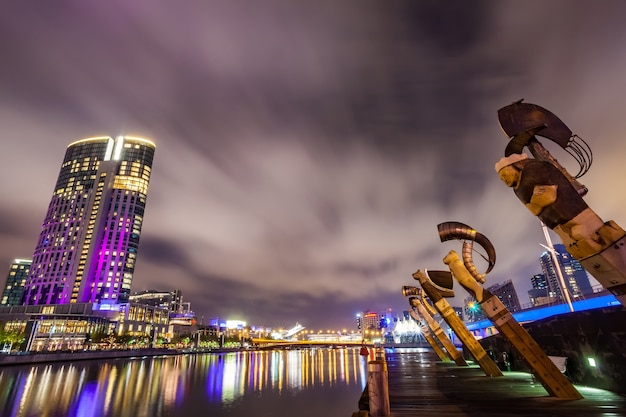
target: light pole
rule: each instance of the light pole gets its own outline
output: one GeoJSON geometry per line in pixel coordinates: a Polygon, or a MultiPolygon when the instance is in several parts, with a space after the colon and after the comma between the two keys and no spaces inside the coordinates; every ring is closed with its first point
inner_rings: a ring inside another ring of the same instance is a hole
{"type": "Polygon", "coordinates": [[[564,279],[559,261],[552,243],[548,230],[547,226],[541,221],[542,228],[546,241],[547,245],[540,245],[547,249],[550,254],[559,282],[561,288],[561,292],[565,298],[571,312],[575,311],[574,310],[569,294],[569,291],[564,279]]]}

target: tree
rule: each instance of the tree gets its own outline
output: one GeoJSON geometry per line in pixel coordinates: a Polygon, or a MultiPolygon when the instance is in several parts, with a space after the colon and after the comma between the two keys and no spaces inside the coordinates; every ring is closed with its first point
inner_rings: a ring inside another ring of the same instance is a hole
{"type": "Polygon", "coordinates": [[[0,343],[3,345],[9,344],[8,350],[11,351],[14,345],[22,344],[25,339],[25,334],[18,330],[8,330],[10,331],[5,330],[4,326],[0,326],[0,343]]]}

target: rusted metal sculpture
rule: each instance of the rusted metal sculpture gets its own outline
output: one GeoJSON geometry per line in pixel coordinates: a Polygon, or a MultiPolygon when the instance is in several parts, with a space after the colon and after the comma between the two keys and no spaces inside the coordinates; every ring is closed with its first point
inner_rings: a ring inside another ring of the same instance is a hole
{"type": "Polygon", "coordinates": [[[452,289],[453,280],[450,271],[424,271],[419,270],[413,274],[414,279],[418,280],[429,299],[433,301],[435,308],[450,327],[476,362],[487,376],[495,377],[503,375],[501,371],[496,364],[488,355],[465,325],[449,303],[444,297],[450,297],[455,295],[452,289]]]}
{"type": "Polygon", "coordinates": [[[583,397],[547,356],[525,329],[520,325],[498,297],[482,287],[480,283],[485,281],[485,275],[479,272],[474,264],[472,255],[473,241],[478,243],[488,252],[489,264],[488,271],[492,269],[495,263],[495,249],[489,240],[484,236],[465,224],[457,222],[449,222],[438,225],[441,242],[453,239],[463,240],[463,261],[454,250],[450,251],[443,261],[449,268],[453,276],[477,301],[485,314],[498,330],[514,347],[528,366],[550,395],[565,399],[579,399],[583,397]]]}
{"type": "Polygon", "coordinates": [[[505,151],[505,156],[496,163],[495,168],[502,181],[514,190],[515,194],[533,214],[558,235],[569,253],[608,290],[612,292],[622,305],[626,305],[626,232],[612,220],[605,222],[587,205],[583,198],[588,190],[576,180],[589,170],[592,161],[590,148],[552,113],[536,105],[519,101],[499,110],[498,117],[502,129],[510,140],[505,151]],[[570,153],[579,163],[579,172],[573,177],[540,143],[536,136],[542,136],[557,144],[570,153]],[[534,159],[522,152],[527,147],[534,159]]]}

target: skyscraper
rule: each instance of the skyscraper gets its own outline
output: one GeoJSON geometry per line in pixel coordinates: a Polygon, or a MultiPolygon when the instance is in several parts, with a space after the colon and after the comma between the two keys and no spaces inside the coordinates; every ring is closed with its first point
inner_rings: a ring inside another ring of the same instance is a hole
{"type": "Polygon", "coordinates": [[[550,288],[550,284],[543,273],[540,274],[536,274],[531,277],[531,281],[532,289],[528,291],[529,299],[532,306],[538,306],[551,303],[556,300],[556,287],[558,287],[556,280],[552,284],[556,286],[555,288],[550,288]]]}
{"type": "Polygon", "coordinates": [[[521,311],[521,305],[517,294],[514,286],[511,280],[508,280],[504,282],[499,284],[495,284],[487,288],[492,294],[497,296],[507,308],[511,312],[521,311]]]}
{"type": "Polygon", "coordinates": [[[78,303],[119,303],[127,301],[132,282],[142,225],[155,147],[151,141],[141,138],[120,136],[114,139],[110,137],[97,137],[80,140],[68,145],[50,203],[42,225],[22,299],[23,303],[31,305],[78,303]]]}
{"type": "Polygon", "coordinates": [[[592,290],[589,278],[586,271],[578,261],[568,253],[563,244],[555,244],[554,248],[559,265],[555,265],[549,252],[544,252],[541,256],[540,261],[546,280],[545,287],[549,288],[549,297],[554,297],[557,301],[564,302],[565,300],[562,294],[556,269],[557,267],[561,268],[562,273],[572,301],[582,298],[587,295],[592,294],[592,290]]]}
{"type": "Polygon", "coordinates": [[[0,301],[0,306],[15,306],[20,305],[25,284],[32,261],[20,259],[15,259],[11,264],[3,292],[0,301]]]}

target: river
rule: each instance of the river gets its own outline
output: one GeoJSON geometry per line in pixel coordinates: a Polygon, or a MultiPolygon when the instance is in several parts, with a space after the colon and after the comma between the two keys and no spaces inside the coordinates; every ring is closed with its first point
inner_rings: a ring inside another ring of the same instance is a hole
{"type": "Polygon", "coordinates": [[[359,349],[351,348],[333,349],[318,348],[310,349],[197,354],[44,364],[31,366],[6,366],[0,368],[0,415],[15,417],[49,417],[66,416],[89,417],[108,416],[115,417],[198,416],[219,417],[223,416],[288,417],[347,417],[358,410],[358,401],[366,382],[366,358],[359,356],[359,349]]]}

